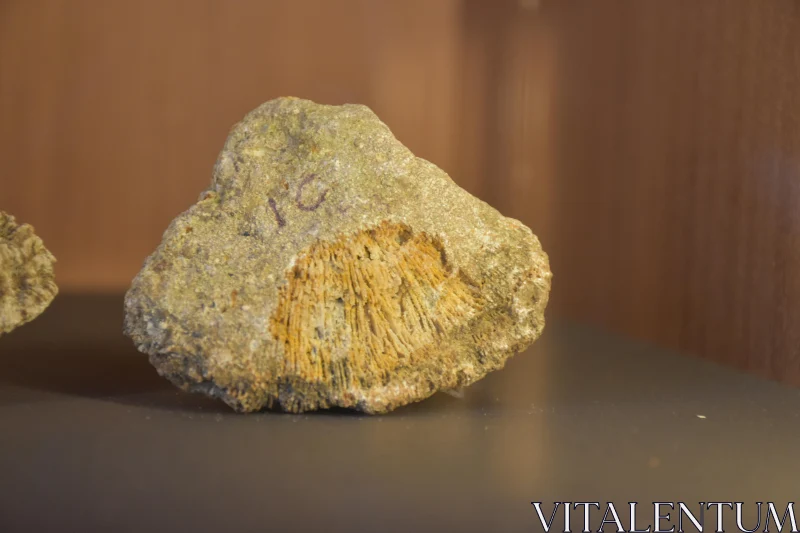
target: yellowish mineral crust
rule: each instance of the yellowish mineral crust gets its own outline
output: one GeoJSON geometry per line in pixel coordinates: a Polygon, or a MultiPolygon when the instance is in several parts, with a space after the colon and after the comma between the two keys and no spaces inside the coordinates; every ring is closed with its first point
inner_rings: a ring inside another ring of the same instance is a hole
{"type": "Polygon", "coordinates": [[[216,163],[211,187],[167,228],[162,243],[148,259],[125,297],[125,331],[161,374],[181,388],[218,397],[240,412],[276,407],[293,413],[338,406],[379,414],[443,391],[465,386],[504,366],[506,359],[531,344],[542,332],[551,279],[547,257],[531,230],[468,194],[435,165],[414,156],[368,108],[359,105],[327,106],[295,98],[280,98],[261,105],[233,128],[216,163]]]}
{"type": "Polygon", "coordinates": [[[55,281],[53,267],[56,259],[44,246],[40,238],[34,234],[34,228],[27,224],[17,224],[13,216],[0,211],[0,335],[6,334],[19,326],[32,320],[41,314],[53,300],[58,291],[55,281]]]}

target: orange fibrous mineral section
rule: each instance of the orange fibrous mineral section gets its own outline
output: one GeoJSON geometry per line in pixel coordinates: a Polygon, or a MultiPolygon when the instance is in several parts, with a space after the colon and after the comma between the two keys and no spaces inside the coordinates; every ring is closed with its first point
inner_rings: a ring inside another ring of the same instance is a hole
{"type": "Polygon", "coordinates": [[[463,273],[449,265],[443,246],[437,239],[422,232],[414,232],[405,224],[384,222],[376,228],[341,237],[331,242],[318,242],[301,254],[287,274],[287,282],[280,290],[277,306],[271,318],[270,331],[283,349],[281,375],[311,382],[326,382],[345,388],[377,380],[384,381],[399,367],[414,366],[433,354],[437,346],[467,325],[482,310],[483,304],[479,288],[463,273]]]}

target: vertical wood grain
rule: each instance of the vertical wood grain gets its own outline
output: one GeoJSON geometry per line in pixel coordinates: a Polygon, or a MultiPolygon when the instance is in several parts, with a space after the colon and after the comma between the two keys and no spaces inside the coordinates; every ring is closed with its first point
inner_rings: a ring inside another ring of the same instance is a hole
{"type": "Polygon", "coordinates": [[[170,220],[192,203],[209,182],[213,164],[230,127],[248,111],[264,101],[281,95],[297,95],[328,103],[368,101],[368,56],[359,1],[332,3],[322,0],[283,2],[187,0],[124,2],[47,0],[34,2],[14,1],[5,3],[0,21],[0,156],[4,160],[0,206],[35,226],[58,259],[57,280],[65,290],[119,290],[126,287],[148,253],[153,250],[170,220]]]}
{"type": "Polygon", "coordinates": [[[668,2],[624,0],[597,5],[579,2],[548,3],[558,21],[557,157],[556,241],[566,243],[552,259],[561,292],[553,301],[562,313],[729,363],[774,378],[800,383],[799,343],[800,295],[798,284],[800,169],[800,5],[792,1],[708,3],[685,1],[668,2]]]}
{"type": "Polygon", "coordinates": [[[461,1],[455,0],[413,0],[382,2],[363,0],[365,40],[368,44],[368,100],[375,112],[392,130],[396,137],[420,157],[430,160],[460,181],[456,148],[458,107],[458,77],[460,69],[458,54],[462,36],[460,24],[461,1]]]}
{"type": "Polygon", "coordinates": [[[213,163],[229,128],[248,111],[267,99],[292,94],[327,103],[361,102],[372,106],[405,144],[448,171],[461,186],[530,226],[541,236],[555,272],[551,314],[573,317],[735,365],[756,373],[800,384],[800,58],[800,4],[791,0],[717,2],[638,0],[591,2],[575,0],[412,0],[192,1],[8,0],[0,5],[0,207],[33,224],[59,259],[57,274],[62,290],[124,290],[171,220],[209,183],[213,163]]]}
{"type": "Polygon", "coordinates": [[[556,121],[552,114],[556,81],[556,36],[551,18],[538,9],[539,2],[502,1],[489,3],[478,0],[468,0],[464,3],[462,59],[459,125],[459,159],[457,176],[460,184],[507,215],[521,220],[533,228],[547,246],[550,240],[549,229],[553,220],[550,198],[553,191],[553,143],[556,121]]]}

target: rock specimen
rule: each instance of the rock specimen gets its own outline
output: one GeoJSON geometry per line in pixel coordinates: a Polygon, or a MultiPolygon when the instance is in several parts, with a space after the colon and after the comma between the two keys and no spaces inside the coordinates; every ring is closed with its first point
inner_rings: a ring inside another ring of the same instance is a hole
{"type": "Polygon", "coordinates": [[[233,128],[216,162],[211,186],[194,206],[174,220],[126,294],[124,330],[162,375],[183,389],[219,397],[239,412],[275,408],[296,412],[339,406],[377,414],[427,397],[437,391],[465,386],[502,367],[508,357],[530,345],[542,332],[551,276],[546,255],[530,230],[462,190],[438,167],[413,155],[368,108],[360,105],[326,106],[295,98],[281,98],[262,104],[233,128]]]}
{"type": "Polygon", "coordinates": [[[14,217],[0,211],[0,335],[7,333],[19,326],[34,319],[44,311],[56,295],[58,291],[54,278],[53,265],[56,259],[44,246],[40,238],[34,234],[34,228],[27,224],[17,224],[14,217]]]}

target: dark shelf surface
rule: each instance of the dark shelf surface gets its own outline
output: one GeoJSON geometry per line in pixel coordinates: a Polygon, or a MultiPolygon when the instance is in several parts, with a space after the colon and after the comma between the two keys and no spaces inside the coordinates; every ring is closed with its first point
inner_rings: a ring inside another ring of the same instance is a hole
{"type": "Polygon", "coordinates": [[[466,390],[463,400],[443,394],[379,417],[339,411],[296,415],[273,413],[238,415],[216,400],[180,392],[161,379],[121,332],[122,296],[62,296],[37,320],[0,339],[0,532],[91,531],[121,532],[168,531],[217,532],[318,531],[542,531],[531,502],[576,501],[687,501],[788,501],[799,497],[800,391],[710,363],[578,325],[552,321],[534,347],[510,360],[507,366],[466,390]]]}

